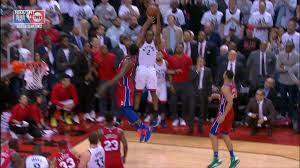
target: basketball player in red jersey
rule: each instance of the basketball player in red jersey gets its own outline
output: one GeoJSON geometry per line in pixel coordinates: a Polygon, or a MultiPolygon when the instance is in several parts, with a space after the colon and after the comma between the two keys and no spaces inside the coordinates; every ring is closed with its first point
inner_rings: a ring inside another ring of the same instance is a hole
{"type": "Polygon", "coordinates": [[[1,168],[20,168],[24,167],[24,164],[20,156],[16,151],[18,151],[19,147],[18,148],[18,143],[17,139],[11,139],[8,144],[8,149],[2,149],[1,154],[1,168]]]}
{"type": "Polygon", "coordinates": [[[134,86],[133,76],[133,72],[136,64],[136,58],[139,52],[139,48],[136,44],[132,44],[129,48],[128,56],[124,57],[124,58],[121,62],[118,69],[117,70],[117,75],[111,80],[103,84],[99,89],[100,95],[103,95],[104,91],[115,83],[119,83],[117,85],[117,103],[120,108],[122,112],[127,118],[130,123],[131,124],[136,128],[139,134],[140,142],[148,142],[150,139],[152,132],[153,128],[154,127],[145,125],[141,120],[138,115],[133,109],[134,86]]]}
{"type": "Polygon", "coordinates": [[[59,168],[67,168],[71,167],[74,168],[78,168],[79,162],[78,156],[80,156],[74,151],[72,151],[68,148],[67,143],[65,140],[63,140],[58,143],[60,151],[58,155],[57,155],[55,159],[56,161],[56,167],[59,168]]]}
{"type": "Polygon", "coordinates": [[[229,167],[230,168],[235,168],[238,164],[241,161],[235,155],[233,151],[233,148],[231,140],[229,136],[230,135],[228,135],[232,128],[232,124],[234,117],[233,103],[233,99],[237,97],[237,92],[236,87],[233,80],[234,76],[234,74],[232,71],[226,70],[223,75],[224,83],[221,89],[221,94],[218,114],[211,128],[210,133],[210,138],[212,143],[212,147],[214,152],[214,157],[212,163],[207,167],[210,168],[214,168],[218,166],[222,163],[218,156],[218,142],[217,135],[220,133],[227,147],[230,154],[231,159],[231,163],[229,167]]]}
{"type": "Polygon", "coordinates": [[[128,148],[128,146],[127,141],[122,129],[113,126],[113,115],[109,113],[105,114],[106,126],[99,131],[100,139],[100,140],[105,152],[105,168],[123,168],[123,162],[124,164],[126,159],[128,148]],[[124,155],[121,158],[120,146],[121,148],[120,142],[122,142],[123,150],[124,155]]]}

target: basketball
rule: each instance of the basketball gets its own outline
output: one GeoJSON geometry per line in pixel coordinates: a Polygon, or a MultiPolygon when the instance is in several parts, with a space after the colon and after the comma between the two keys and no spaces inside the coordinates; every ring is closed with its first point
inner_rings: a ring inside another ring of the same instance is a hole
{"type": "Polygon", "coordinates": [[[146,10],[148,16],[153,17],[157,15],[158,10],[156,6],[155,5],[151,5],[147,8],[147,12],[146,10]]]}
{"type": "Polygon", "coordinates": [[[15,74],[19,74],[25,71],[26,67],[26,66],[23,62],[19,61],[13,61],[12,64],[12,69],[15,74]]]}

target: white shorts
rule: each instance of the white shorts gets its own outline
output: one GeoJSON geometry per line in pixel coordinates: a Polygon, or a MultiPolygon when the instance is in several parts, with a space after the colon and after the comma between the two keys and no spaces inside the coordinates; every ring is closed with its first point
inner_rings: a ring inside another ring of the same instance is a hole
{"type": "MultiPolygon", "coordinates": [[[[161,83],[163,84],[159,84],[157,85],[156,94],[159,100],[159,102],[163,103],[167,102],[167,84],[165,83],[161,83]]],[[[150,92],[148,92],[148,102],[152,103],[152,97],[150,92]]]]}
{"type": "MultiPolygon", "coordinates": [[[[69,100],[61,101],[59,102],[65,106],[74,106],[74,101],[71,99],[67,99],[69,100]]],[[[72,109],[63,108],[63,110],[69,111],[72,109]]],[[[62,109],[60,108],[58,107],[58,109],[62,109]]]]}
{"type": "Polygon", "coordinates": [[[142,65],[137,67],[135,81],[136,82],[135,86],[138,91],[140,91],[144,90],[145,86],[149,91],[155,91],[157,88],[157,80],[156,71],[154,67],[150,67],[142,66],[142,65]]]}

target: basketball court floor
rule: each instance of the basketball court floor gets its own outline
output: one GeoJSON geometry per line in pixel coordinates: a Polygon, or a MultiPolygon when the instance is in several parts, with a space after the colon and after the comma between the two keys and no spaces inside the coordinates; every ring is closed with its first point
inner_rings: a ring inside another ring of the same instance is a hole
{"type": "MultiPolygon", "coordinates": [[[[125,134],[127,138],[129,146],[128,156],[126,161],[125,168],[206,168],[210,162],[212,157],[212,153],[209,138],[207,137],[195,137],[191,136],[175,135],[154,133],[150,143],[139,143],[137,140],[136,132],[130,131],[126,131],[125,134]]],[[[299,146],[295,146],[274,144],[242,141],[233,141],[234,147],[237,154],[241,161],[238,167],[243,168],[300,168],[299,155],[299,146]]],[[[219,142],[220,147],[220,158],[224,161],[220,168],[224,168],[229,167],[229,154],[224,143],[221,139],[219,142]]],[[[81,152],[87,149],[88,145],[88,140],[84,140],[73,148],[78,152],[81,152]]]]}

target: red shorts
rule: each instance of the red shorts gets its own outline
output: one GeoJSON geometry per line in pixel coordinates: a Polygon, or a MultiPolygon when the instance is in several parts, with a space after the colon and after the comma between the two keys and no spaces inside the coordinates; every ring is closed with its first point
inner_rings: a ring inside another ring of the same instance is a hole
{"type": "Polygon", "coordinates": [[[134,96],[134,88],[133,84],[129,84],[127,85],[118,85],[117,88],[117,97],[116,95],[117,100],[117,104],[119,107],[126,106],[133,106],[134,96]]]}
{"type": "Polygon", "coordinates": [[[105,168],[123,168],[123,164],[121,159],[106,159],[105,166],[105,168]]]}
{"type": "Polygon", "coordinates": [[[232,128],[232,126],[234,118],[234,111],[233,109],[229,111],[224,120],[220,125],[217,121],[219,117],[219,114],[218,116],[213,123],[213,124],[210,131],[211,134],[216,135],[221,133],[222,134],[229,134],[231,132],[232,128]]]}

